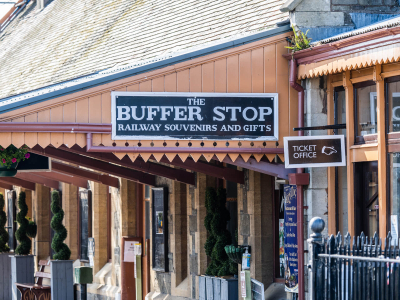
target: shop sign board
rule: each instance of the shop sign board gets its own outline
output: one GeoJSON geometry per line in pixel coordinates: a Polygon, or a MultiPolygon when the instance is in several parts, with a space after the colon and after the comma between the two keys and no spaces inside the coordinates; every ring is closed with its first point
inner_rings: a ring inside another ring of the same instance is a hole
{"type": "Polygon", "coordinates": [[[344,135],[327,135],[325,136],[308,136],[284,137],[284,145],[285,167],[288,168],[323,167],[344,166],[346,165],[345,147],[344,135]]]}
{"type": "Polygon", "coordinates": [[[285,185],[284,188],[285,208],[284,219],[284,249],[285,271],[285,291],[287,292],[298,293],[298,251],[297,228],[297,186],[293,185],[285,185]]]}
{"type": "Polygon", "coordinates": [[[111,92],[112,102],[112,140],[178,140],[182,139],[191,140],[219,139],[228,140],[278,140],[278,94],[258,93],[182,93],[130,92],[111,92]]]}

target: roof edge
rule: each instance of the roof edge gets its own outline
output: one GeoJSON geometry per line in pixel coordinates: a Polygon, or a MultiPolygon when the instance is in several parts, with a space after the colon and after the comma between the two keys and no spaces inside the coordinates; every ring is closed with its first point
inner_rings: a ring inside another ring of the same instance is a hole
{"type": "Polygon", "coordinates": [[[280,11],[283,12],[289,12],[294,10],[303,0],[288,0],[280,7],[280,11]]]}
{"type": "MultiPolygon", "coordinates": [[[[0,102],[10,102],[0,107],[0,114],[4,113],[35,104],[67,95],[108,83],[166,67],[172,65],[214,53],[233,48],[268,38],[291,31],[290,25],[286,25],[284,26],[278,27],[255,34],[237,39],[232,41],[226,42],[206,48],[187,53],[131,69],[107,76],[82,83],[50,92],[40,94],[40,91],[44,89],[61,85],[79,79],[77,78],[62,82],[56,84],[9,97],[0,99],[0,102]],[[37,91],[38,95],[36,96],[29,97],[29,99],[21,100],[16,99],[24,96],[28,99],[28,94],[37,91]]],[[[92,76],[101,73],[99,72],[93,74],[89,74],[83,77],[92,76]]]]}
{"type": "Polygon", "coordinates": [[[371,46],[376,43],[374,41],[385,37],[387,43],[400,41],[400,26],[397,27],[389,28],[385,28],[350,37],[342,40],[338,40],[331,43],[323,44],[319,45],[292,53],[283,55],[287,60],[296,59],[298,64],[304,65],[343,55],[359,51],[355,46],[362,43],[367,43],[371,46]]]}

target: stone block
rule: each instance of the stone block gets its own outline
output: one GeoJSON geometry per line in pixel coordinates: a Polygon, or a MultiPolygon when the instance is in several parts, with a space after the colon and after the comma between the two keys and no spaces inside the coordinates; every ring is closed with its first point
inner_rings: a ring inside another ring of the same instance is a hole
{"type": "Polygon", "coordinates": [[[250,234],[250,215],[248,214],[240,214],[240,223],[239,234],[245,236],[249,236],[250,234]]]}
{"type": "Polygon", "coordinates": [[[308,188],[317,188],[324,189],[328,188],[328,181],[327,172],[327,168],[310,168],[310,183],[308,186],[308,188]]]}
{"type": "Polygon", "coordinates": [[[384,5],[388,5],[399,6],[398,0],[383,0],[383,3],[384,5]]]}
{"type": "Polygon", "coordinates": [[[345,24],[344,19],[344,13],[340,12],[325,12],[323,18],[321,17],[321,13],[317,12],[298,12],[293,15],[293,23],[300,27],[308,27],[331,26],[342,26],[345,24]]]}
{"type": "Polygon", "coordinates": [[[382,0],[358,0],[360,5],[366,5],[375,6],[380,5],[382,4],[382,0]]]}
{"type": "MultiPolygon", "coordinates": [[[[319,12],[326,11],[330,11],[330,0],[303,0],[295,9],[296,13],[299,12],[306,12],[315,11],[319,12]]],[[[352,1],[357,1],[355,0],[354,0],[352,1]]]]}
{"type": "Polygon", "coordinates": [[[366,6],[365,8],[365,12],[366,10],[369,14],[371,12],[380,13],[384,12],[385,13],[393,11],[391,6],[379,5],[381,6],[366,6]]]}
{"type": "Polygon", "coordinates": [[[358,0],[332,0],[332,5],[345,5],[358,4],[358,0]]]}

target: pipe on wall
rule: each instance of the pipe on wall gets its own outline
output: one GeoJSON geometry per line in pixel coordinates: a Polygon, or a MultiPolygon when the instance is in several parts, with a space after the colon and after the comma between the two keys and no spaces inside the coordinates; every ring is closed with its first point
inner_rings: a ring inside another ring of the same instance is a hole
{"type": "MultiPolygon", "coordinates": [[[[298,290],[299,300],[305,300],[304,287],[304,214],[303,185],[297,185],[297,226],[298,248],[298,290]]],[[[290,62],[290,73],[289,82],[291,87],[295,89],[298,93],[298,127],[304,127],[304,89],[301,85],[297,83],[297,61],[293,58],[290,62]]],[[[303,173],[305,169],[298,168],[296,173],[303,173]]],[[[305,132],[299,131],[297,136],[303,136],[305,132]]]]}

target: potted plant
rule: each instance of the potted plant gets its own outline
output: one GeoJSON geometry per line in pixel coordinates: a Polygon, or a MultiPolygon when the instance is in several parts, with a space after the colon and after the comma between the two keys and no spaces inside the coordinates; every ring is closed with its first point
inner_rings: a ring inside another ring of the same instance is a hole
{"type": "Polygon", "coordinates": [[[3,278],[0,282],[0,300],[6,299],[10,299],[12,297],[11,288],[12,288],[11,281],[11,258],[9,253],[10,249],[7,243],[8,243],[9,235],[5,227],[7,220],[6,214],[4,210],[5,203],[4,199],[3,194],[0,193],[0,268],[3,272],[3,278]]]}
{"type": "Polygon", "coordinates": [[[227,229],[227,223],[230,219],[230,214],[226,207],[226,190],[220,187],[217,191],[213,188],[207,188],[205,203],[207,213],[204,222],[206,228],[208,233],[208,237],[205,246],[206,255],[211,258],[211,262],[208,266],[206,272],[206,276],[201,276],[199,280],[200,288],[200,293],[204,293],[204,299],[208,299],[214,295],[227,295],[227,299],[232,299],[237,298],[238,284],[237,278],[220,278],[238,273],[237,264],[230,260],[225,250],[225,246],[231,244],[231,235],[227,229]],[[235,294],[231,296],[232,290],[235,294]]]}
{"type": "Polygon", "coordinates": [[[26,146],[22,146],[21,148],[17,148],[13,145],[11,145],[6,148],[0,146],[0,177],[11,177],[17,175],[17,167],[19,162],[29,158],[31,156],[28,152],[29,148],[26,146]]]}
{"type": "Polygon", "coordinates": [[[15,234],[18,244],[17,248],[15,250],[15,255],[11,257],[12,288],[12,299],[16,300],[21,298],[20,294],[15,285],[15,283],[34,283],[34,256],[30,255],[31,251],[32,242],[29,236],[33,238],[36,236],[36,231],[34,222],[30,222],[26,216],[28,212],[28,207],[26,204],[26,194],[23,190],[19,195],[18,200],[18,205],[19,211],[16,217],[16,220],[18,224],[18,228],[15,234]],[[21,270],[25,270],[22,273],[21,270]],[[30,233],[28,237],[28,232],[30,233]],[[31,233],[35,232],[35,234],[31,233]]]}
{"type": "Polygon", "coordinates": [[[51,221],[51,228],[54,230],[55,234],[53,238],[51,246],[55,253],[51,262],[51,274],[57,274],[57,276],[51,276],[51,299],[73,299],[74,286],[73,275],[73,261],[70,260],[71,252],[68,246],[63,242],[67,237],[67,231],[63,224],[64,212],[60,205],[60,196],[58,191],[53,191],[51,197],[52,198],[51,205],[51,210],[53,214],[53,217],[51,221]]]}

